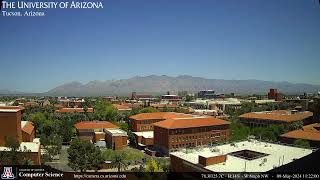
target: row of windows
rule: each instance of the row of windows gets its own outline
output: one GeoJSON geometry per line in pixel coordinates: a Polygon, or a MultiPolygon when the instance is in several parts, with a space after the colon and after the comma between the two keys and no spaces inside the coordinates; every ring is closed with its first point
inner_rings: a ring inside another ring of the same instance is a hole
{"type": "Polygon", "coordinates": [[[137,121],[137,124],[150,124],[158,122],[160,120],[145,120],[141,121],[137,121]]]}
{"type": "Polygon", "coordinates": [[[225,127],[221,126],[214,126],[210,127],[204,127],[196,128],[180,129],[170,130],[169,133],[170,135],[179,134],[189,134],[193,133],[206,132],[217,130],[222,130],[226,129],[225,127]]]}
{"type": "Polygon", "coordinates": [[[171,142],[187,142],[191,140],[195,140],[210,139],[220,138],[220,136],[224,137],[226,136],[225,132],[222,132],[220,133],[211,134],[199,135],[186,136],[180,137],[173,137],[171,138],[171,142]]]}
{"type": "Polygon", "coordinates": [[[140,126],[140,130],[152,130],[153,128],[153,126],[151,125],[149,126],[140,126]]]}
{"type": "Polygon", "coordinates": [[[177,148],[190,147],[194,147],[196,146],[208,144],[208,145],[211,144],[218,142],[218,140],[213,140],[215,141],[211,141],[208,143],[201,143],[203,142],[199,143],[192,142],[188,143],[184,143],[180,144],[172,145],[172,148],[177,148]]]}

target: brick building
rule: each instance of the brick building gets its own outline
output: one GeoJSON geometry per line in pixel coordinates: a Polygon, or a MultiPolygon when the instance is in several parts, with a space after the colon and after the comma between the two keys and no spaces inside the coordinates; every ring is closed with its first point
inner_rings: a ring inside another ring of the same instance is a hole
{"type": "Polygon", "coordinates": [[[292,131],[286,133],[281,135],[281,141],[287,143],[292,143],[296,140],[301,139],[309,141],[311,147],[320,147],[320,123],[315,123],[313,124],[307,125],[300,129],[292,131]]]}
{"type": "Polygon", "coordinates": [[[153,123],[154,123],[168,119],[173,118],[182,118],[193,117],[192,115],[188,114],[179,113],[169,112],[155,112],[153,113],[143,113],[135,115],[129,117],[129,121],[130,127],[133,132],[149,131],[153,131],[153,123]]]}
{"type": "Polygon", "coordinates": [[[282,99],[282,94],[280,92],[279,93],[277,89],[270,89],[268,93],[268,99],[273,99],[277,101],[281,101],[282,99]]]}
{"type": "MultiPolygon", "coordinates": [[[[83,113],[85,112],[84,108],[61,108],[57,110],[54,112],[61,113],[83,113]]],[[[94,109],[92,108],[88,108],[87,111],[89,113],[93,113],[94,111],[94,109]]]]}
{"type": "Polygon", "coordinates": [[[131,106],[130,108],[128,104],[124,103],[119,103],[121,104],[112,104],[114,108],[116,108],[118,112],[127,112],[132,110],[131,106]]]}
{"type": "Polygon", "coordinates": [[[181,97],[177,95],[172,95],[168,94],[166,95],[162,95],[160,100],[162,101],[160,102],[165,102],[172,103],[176,104],[182,100],[182,99],[181,97]]]}
{"type": "Polygon", "coordinates": [[[4,107],[0,107],[0,125],[1,123],[0,129],[1,127],[0,134],[0,146],[6,145],[5,144],[5,140],[10,137],[16,139],[20,144],[22,141],[21,121],[21,117],[24,110],[23,108],[15,106],[8,106],[4,107]]]}
{"type": "Polygon", "coordinates": [[[127,133],[119,129],[119,127],[107,121],[83,121],[76,124],[75,125],[76,130],[77,132],[77,136],[81,139],[90,141],[94,143],[98,142],[99,141],[105,141],[107,144],[107,146],[113,149],[120,149],[126,146],[127,146],[127,133]]]}
{"type": "Polygon", "coordinates": [[[168,154],[172,150],[189,147],[193,147],[206,145],[217,142],[226,142],[229,138],[229,127],[230,123],[226,121],[207,116],[201,116],[199,117],[175,118],[169,119],[155,123],[154,124],[154,148],[161,154],[168,154]]]}
{"type": "Polygon", "coordinates": [[[112,150],[117,150],[122,149],[126,147],[127,147],[128,142],[128,136],[126,132],[120,129],[105,129],[106,138],[105,138],[109,148],[114,149],[112,150]]]}
{"type": "Polygon", "coordinates": [[[136,92],[132,92],[131,98],[132,100],[145,101],[150,101],[154,100],[153,96],[148,94],[139,94],[136,92]]]}
{"type": "Polygon", "coordinates": [[[76,124],[75,123],[76,132],[77,130],[77,135],[80,139],[87,140],[88,140],[94,143],[100,140],[104,140],[105,138],[105,134],[104,129],[118,129],[119,127],[107,121],[83,121],[76,124]]]}
{"type": "Polygon", "coordinates": [[[16,106],[7,106],[3,107],[0,107],[0,125],[1,123],[0,130],[0,151],[9,151],[10,149],[5,146],[7,138],[12,138],[17,141],[20,145],[18,152],[23,154],[23,157],[28,158],[33,161],[34,165],[40,165],[41,163],[40,159],[41,155],[40,146],[40,140],[35,138],[35,131],[34,127],[31,122],[27,121],[21,121],[21,117],[23,112],[24,112],[24,108],[16,106]]]}
{"type": "Polygon", "coordinates": [[[33,142],[33,141],[35,138],[35,130],[33,124],[29,121],[21,121],[22,138],[22,141],[25,142],[33,142]]]}
{"type": "Polygon", "coordinates": [[[133,132],[134,135],[139,147],[153,146],[154,142],[154,140],[153,131],[144,131],[140,132],[133,132]]]}
{"type": "Polygon", "coordinates": [[[289,125],[292,123],[300,121],[304,124],[308,124],[312,123],[313,119],[312,120],[313,113],[308,111],[299,112],[294,110],[293,111],[287,110],[277,110],[275,111],[254,112],[252,112],[243,114],[239,116],[242,123],[249,127],[267,127],[271,125],[278,125],[282,124],[289,125]]]}

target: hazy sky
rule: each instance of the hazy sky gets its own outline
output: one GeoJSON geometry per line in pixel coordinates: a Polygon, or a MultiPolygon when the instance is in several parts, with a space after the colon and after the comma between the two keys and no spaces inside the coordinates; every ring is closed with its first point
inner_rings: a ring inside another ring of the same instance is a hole
{"type": "Polygon", "coordinates": [[[318,0],[182,0],[104,0],[104,9],[96,10],[89,9],[77,10],[46,10],[46,17],[0,17],[0,89],[6,89],[30,92],[43,92],[63,83],[74,81],[87,82],[93,80],[102,80],[127,78],[138,75],[189,75],[209,78],[230,79],[254,79],[278,81],[300,82],[316,84],[320,84],[320,6],[318,0]]]}

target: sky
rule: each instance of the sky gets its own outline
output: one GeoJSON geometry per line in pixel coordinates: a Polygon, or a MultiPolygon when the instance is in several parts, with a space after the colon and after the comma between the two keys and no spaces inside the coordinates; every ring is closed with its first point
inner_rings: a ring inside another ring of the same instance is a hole
{"type": "Polygon", "coordinates": [[[287,81],[295,83],[301,83],[320,84],[320,5],[318,0],[179,0],[103,0],[104,9],[58,9],[44,10],[46,17],[3,17],[1,12],[0,20],[0,88],[25,92],[44,92],[64,83],[75,81],[86,83],[93,80],[126,79],[134,76],[157,75],[166,75],[170,76],[187,75],[216,79],[231,79],[235,80],[252,79],[275,81],[287,81]]]}

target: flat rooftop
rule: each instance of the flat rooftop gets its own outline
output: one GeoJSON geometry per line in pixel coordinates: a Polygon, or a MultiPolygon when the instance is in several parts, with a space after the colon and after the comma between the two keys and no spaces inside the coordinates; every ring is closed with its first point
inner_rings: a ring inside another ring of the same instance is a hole
{"type": "Polygon", "coordinates": [[[23,107],[15,106],[0,106],[0,112],[16,112],[20,111],[24,109],[23,107]]]}
{"type": "MultiPolygon", "coordinates": [[[[25,150],[29,152],[39,152],[40,150],[40,142],[37,142],[37,140],[34,142],[22,142],[20,145],[20,149],[17,151],[25,151],[25,150]]],[[[11,150],[7,147],[0,147],[0,151],[8,151],[11,150]]]]}
{"type": "Polygon", "coordinates": [[[292,131],[286,133],[281,135],[281,137],[297,139],[302,139],[314,141],[320,141],[320,123],[315,123],[313,124],[312,124],[304,126],[302,127],[304,128],[292,131]]]}
{"type": "Polygon", "coordinates": [[[276,121],[289,122],[300,121],[310,117],[313,116],[313,113],[308,111],[299,112],[287,110],[274,110],[276,111],[272,111],[254,112],[246,113],[239,116],[240,118],[244,118],[247,120],[254,119],[271,120],[276,121]]]}
{"type": "Polygon", "coordinates": [[[145,138],[154,138],[154,131],[145,131],[143,132],[133,132],[135,135],[144,137],[145,138]]]}
{"type": "Polygon", "coordinates": [[[185,149],[170,153],[171,154],[193,164],[199,164],[199,156],[208,157],[206,158],[223,155],[227,155],[226,162],[222,163],[215,164],[204,167],[204,168],[213,172],[266,172],[275,168],[289,163],[297,159],[299,159],[312,153],[313,152],[311,149],[307,149],[277,144],[262,142],[255,140],[251,141],[245,141],[234,143],[234,147],[232,144],[228,144],[212,147],[207,147],[196,149],[189,149],[187,153],[185,149]],[[234,154],[240,151],[251,151],[259,153],[264,155],[257,158],[251,158],[251,160],[246,159],[240,156],[234,154]]]}
{"type": "Polygon", "coordinates": [[[124,131],[120,129],[105,129],[105,132],[112,135],[113,136],[127,136],[127,133],[124,131]]]}

